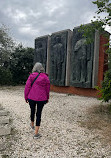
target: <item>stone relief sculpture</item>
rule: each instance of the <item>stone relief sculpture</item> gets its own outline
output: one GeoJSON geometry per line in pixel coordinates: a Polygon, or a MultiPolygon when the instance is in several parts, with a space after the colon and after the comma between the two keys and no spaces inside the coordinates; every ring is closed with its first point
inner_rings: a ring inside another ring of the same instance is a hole
{"type": "Polygon", "coordinates": [[[43,37],[36,38],[35,41],[35,52],[34,59],[34,63],[37,62],[41,62],[43,65],[45,69],[46,72],[46,68],[47,56],[47,47],[48,37],[47,36],[43,36],[43,37]]]}
{"type": "Polygon", "coordinates": [[[79,87],[89,88],[91,87],[92,79],[92,72],[93,60],[94,46],[93,42],[92,44],[86,44],[86,40],[82,37],[82,33],[78,32],[78,29],[77,28],[73,30],[73,36],[72,45],[71,62],[72,63],[71,70],[71,80],[70,82],[72,86],[79,87]]]}
{"type": "MultiPolygon", "coordinates": [[[[94,87],[97,83],[97,78],[96,80],[96,84],[95,83],[95,77],[98,71],[98,68],[96,65],[98,64],[99,54],[99,46],[97,47],[98,49],[96,49],[95,43],[98,43],[98,46],[99,44],[98,39],[99,38],[90,44],[86,44],[86,40],[87,39],[83,38],[82,33],[78,31],[80,27],[77,27],[73,29],[73,33],[70,29],[54,33],[50,36],[49,35],[36,38],[35,41],[35,48],[34,63],[37,62],[41,62],[43,65],[46,71],[49,75],[50,80],[52,85],[63,86],[69,86],[87,88],[94,88],[94,87]]],[[[100,35],[96,36],[99,37],[99,36],[100,35]]]]}
{"type": "Polygon", "coordinates": [[[53,47],[54,55],[54,70],[57,70],[55,71],[54,72],[54,79],[58,81],[60,81],[62,78],[62,72],[61,74],[62,70],[62,65],[64,60],[63,57],[64,57],[63,52],[63,44],[61,42],[61,37],[59,36],[58,35],[55,39],[56,43],[53,47]]]}
{"type": "Polygon", "coordinates": [[[65,86],[65,77],[66,71],[65,73],[66,69],[66,58],[67,48],[66,50],[67,44],[67,32],[62,32],[58,33],[52,34],[51,39],[51,51],[50,49],[51,54],[50,59],[51,57],[50,62],[50,75],[51,83],[55,85],[64,86],[65,86]]]}
{"type": "Polygon", "coordinates": [[[74,48],[75,58],[75,64],[74,62],[75,66],[74,64],[75,72],[74,74],[73,72],[73,79],[77,80],[75,81],[80,81],[85,82],[86,76],[86,70],[87,68],[86,65],[87,67],[86,62],[86,50],[85,39],[81,39],[77,41],[74,48]],[[78,57],[79,55],[79,59],[78,57]],[[79,70],[81,71],[78,71],[79,70]]]}

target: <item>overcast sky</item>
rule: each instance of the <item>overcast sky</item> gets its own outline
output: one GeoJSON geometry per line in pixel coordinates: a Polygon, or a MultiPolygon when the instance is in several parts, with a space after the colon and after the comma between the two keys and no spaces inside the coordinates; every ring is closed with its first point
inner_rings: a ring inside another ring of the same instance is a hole
{"type": "Polygon", "coordinates": [[[84,24],[89,23],[95,14],[96,10],[97,10],[96,5],[92,4],[92,0],[0,0],[0,24],[5,24],[10,30],[10,35],[18,42],[22,42],[22,44],[26,47],[34,47],[34,39],[37,37],[49,34],[50,35],[51,33],[67,29],[69,29],[73,30],[73,28],[82,24],[84,24]]]}

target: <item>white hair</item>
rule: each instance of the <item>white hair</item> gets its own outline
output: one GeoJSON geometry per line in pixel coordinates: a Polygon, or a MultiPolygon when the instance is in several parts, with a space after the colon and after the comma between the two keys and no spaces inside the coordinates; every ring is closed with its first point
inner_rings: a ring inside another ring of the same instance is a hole
{"type": "Polygon", "coordinates": [[[41,63],[37,62],[37,64],[36,62],[33,68],[32,71],[33,74],[33,72],[44,73],[45,71],[41,63]]]}

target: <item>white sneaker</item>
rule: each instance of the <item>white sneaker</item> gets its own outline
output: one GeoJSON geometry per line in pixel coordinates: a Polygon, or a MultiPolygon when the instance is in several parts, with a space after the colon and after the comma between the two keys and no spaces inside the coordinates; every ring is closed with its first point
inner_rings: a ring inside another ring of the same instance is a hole
{"type": "Polygon", "coordinates": [[[33,138],[36,139],[40,138],[41,137],[42,137],[39,133],[37,134],[35,134],[33,138]]]}

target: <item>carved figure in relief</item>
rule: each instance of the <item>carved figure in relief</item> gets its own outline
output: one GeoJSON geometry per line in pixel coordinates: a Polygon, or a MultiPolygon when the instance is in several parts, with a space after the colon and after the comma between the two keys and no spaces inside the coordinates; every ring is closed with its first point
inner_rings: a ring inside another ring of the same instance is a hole
{"type": "Polygon", "coordinates": [[[46,60],[45,54],[44,51],[44,47],[42,43],[43,42],[37,42],[36,49],[37,57],[37,61],[43,64],[44,69],[45,68],[46,60]]]}
{"type": "Polygon", "coordinates": [[[62,72],[63,74],[62,69],[62,65],[64,61],[63,45],[61,42],[61,37],[60,36],[56,36],[55,39],[55,45],[53,45],[53,58],[54,72],[54,80],[59,81],[63,80],[62,79],[62,72]]]}
{"type": "Polygon", "coordinates": [[[87,75],[86,77],[87,73],[87,51],[85,41],[85,39],[81,39],[77,41],[74,48],[74,66],[73,64],[75,72],[73,72],[73,79],[77,81],[84,82],[85,82],[87,75]]]}

